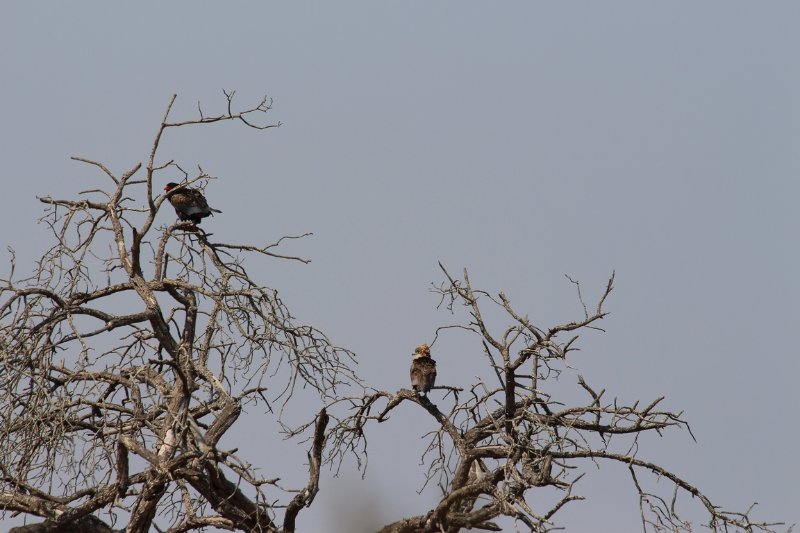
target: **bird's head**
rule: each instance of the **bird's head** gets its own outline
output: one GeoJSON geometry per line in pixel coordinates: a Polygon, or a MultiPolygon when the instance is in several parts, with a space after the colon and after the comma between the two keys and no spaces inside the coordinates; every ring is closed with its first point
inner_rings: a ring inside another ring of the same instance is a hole
{"type": "Polygon", "coordinates": [[[425,357],[430,357],[430,348],[427,343],[423,343],[414,350],[413,357],[415,359],[425,357]]]}
{"type": "Polygon", "coordinates": [[[179,186],[180,185],[174,182],[170,182],[166,184],[164,188],[164,191],[168,192],[174,188],[179,186]]]}

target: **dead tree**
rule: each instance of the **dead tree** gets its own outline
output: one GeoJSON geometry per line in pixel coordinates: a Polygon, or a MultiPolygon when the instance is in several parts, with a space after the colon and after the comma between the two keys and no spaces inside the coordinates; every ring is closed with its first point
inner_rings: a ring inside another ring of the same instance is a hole
{"type": "MultiPolygon", "coordinates": [[[[331,440],[366,447],[365,429],[370,422],[389,422],[389,414],[402,406],[418,407],[436,421],[423,460],[427,465],[426,485],[432,481],[440,487],[441,497],[434,509],[387,525],[378,533],[453,533],[467,529],[503,531],[497,519],[508,516],[517,530],[543,532],[559,529],[556,515],[570,502],[583,499],[578,489],[586,468],[613,464],[628,470],[638,497],[642,528],[646,532],[692,531],[692,524],[681,516],[688,500],[699,501],[708,518],[706,525],[712,531],[772,532],[782,523],[753,522],[749,510],[740,513],[722,510],[694,485],[665,468],[639,456],[639,437],[644,434],[682,428],[692,434],[681,414],[662,409],[663,396],[625,406],[578,375],[576,384],[586,397],[585,403],[569,406],[549,392],[549,385],[568,368],[567,362],[582,330],[595,329],[606,314],[604,305],[613,288],[613,274],[594,309],[590,311],[582,297],[579,284],[574,282],[585,314],[578,320],[544,329],[516,310],[504,293],[494,295],[472,287],[466,268],[460,280],[440,265],[447,281],[434,289],[449,312],[466,314],[464,321],[437,329],[436,336],[448,330],[466,331],[476,339],[476,355],[482,353],[491,379],[479,379],[468,387],[438,386],[447,393],[439,404],[449,406],[443,411],[429,400],[408,389],[391,392],[376,390],[362,398],[345,399],[352,411],[351,425],[337,425],[331,440]],[[665,495],[654,487],[657,479],[667,479],[671,488],[665,495]],[[498,327],[498,313],[507,323],[498,327]]],[[[328,460],[339,460],[333,447],[328,460]]]]}
{"type": "Polygon", "coordinates": [[[170,118],[175,96],[170,102],[144,165],[138,164],[119,176],[102,163],[79,157],[72,158],[91,166],[102,181],[73,199],[40,198],[47,208],[41,220],[51,228],[55,244],[40,257],[32,274],[18,277],[13,252],[9,272],[0,289],[0,510],[5,516],[25,514],[45,520],[14,529],[18,532],[111,532],[144,533],[156,530],[175,533],[211,527],[252,532],[294,531],[297,514],[312,501],[318,488],[319,465],[328,419],[324,410],[308,416],[315,419],[309,453],[310,479],[305,487],[281,487],[276,479],[262,477],[237,450],[217,447],[245,407],[268,414],[274,401],[283,406],[301,387],[331,401],[345,385],[358,385],[352,353],[336,346],[317,328],[296,322],[275,289],[262,284],[249,274],[245,261],[258,257],[280,260],[306,261],[282,254],[277,246],[291,235],[262,246],[218,241],[189,221],[157,226],[155,217],[162,209],[175,219],[162,188],[170,180],[200,187],[214,178],[201,170],[191,175],[173,160],[164,160],[158,152],[163,135],[174,129],[230,121],[261,130],[279,125],[262,122],[272,103],[266,98],[250,109],[235,111],[233,93],[227,93],[227,108],[223,113],[175,122],[170,118]]]}
{"type": "Polygon", "coordinates": [[[171,122],[171,100],[145,162],[118,176],[100,162],[78,157],[103,180],[74,199],[40,198],[46,207],[42,220],[52,230],[53,242],[29,274],[18,276],[13,252],[9,273],[0,283],[0,516],[27,515],[32,523],[12,529],[16,533],[74,532],[91,533],[166,531],[176,533],[213,528],[244,532],[294,533],[299,513],[311,505],[319,489],[320,470],[326,463],[337,467],[351,453],[361,467],[369,423],[387,421],[395,408],[417,408],[436,423],[425,456],[428,480],[442,488],[436,507],[387,525],[380,532],[455,532],[464,529],[502,530],[497,520],[509,516],[521,528],[543,533],[556,527],[556,515],[569,502],[583,498],[575,488],[587,464],[613,463],[628,469],[639,496],[643,531],[682,531],[691,528],[679,512],[687,494],[703,505],[712,531],[773,531],[776,524],[751,522],[750,513],[724,512],[690,483],[638,454],[638,435],[688,427],[681,414],[662,409],[662,397],[645,404],[622,405],[579,378],[587,402],[569,407],[550,394],[548,384],[563,371],[581,330],[597,327],[613,283],[613,276],[594,310],[577,321],[542,329],[512,307],[507,297],[474,289],[465,271],[460,280],[442,268],[447,281],[435,289],[450,312],[467,312],[464,321],[437,330],[436,335],[458,328],[476,336],[476,357],[484,357],[491,379],[436,387],[448,392],[440,407],[410,390],[365,391],[353,370],[354,356],[314,327],[296,322],[276,290],[251,277],[249,266],[257,259],[306,261],[279,251],[284,236],[265,246],[219,242],[190,220],[157,226],[156,217],[169,199],[159,192],[168,181],[201,187],[214,178],[201,170],[191,175],[177,163],[158,154],[162,136],[173,129],[233,121],[258,130],[276,126],[259,122],[271,107],[267,98],[251,109],[235,110],[231,92],[224,113],[171,122]],[[262,413],[275,432],[306,439],[308,464],[298,465],[308,482],[285,488],[276,477],[264,477],[237,451],[219,445],[245,408],[262,413]],[[282,418],[280,409],[304,391],[314,391],[318,405],[299,424],[282,418]],[[669,480],[674,490],[666,496],[649,487],[652,476],[669,480]],[[487,305],[502,313],[508,324],[499,328],[485,317],[487,305]]]}

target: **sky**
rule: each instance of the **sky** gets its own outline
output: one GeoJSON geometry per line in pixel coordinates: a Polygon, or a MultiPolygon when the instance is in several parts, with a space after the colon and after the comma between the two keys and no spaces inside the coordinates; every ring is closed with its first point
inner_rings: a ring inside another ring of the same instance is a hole
{"type": "MultiPolygon", "coordinates": [[[[0,162],[2,244],[29,262],[48,246],[36,196],[69,197],[101,180],[91,168],[69,160],[74,155],[102,161],[119,173],[144,160],[171,94],[179,95],[173,117],[193,118],[199,101],[207,114],[224,110],[223,89],[236,91],[241,105],[256,103],[266,93],[274,102],[269,118],[282,126],[259,133],[232,124],[170,131],[161,153],[191,169],[198,165],[218,178],[205,190],[211,204],[224,212],[203,224],[222,240],[270,243],[284,234],[315,233],[286,250],[312,259],[311,264],[269,262],[261,273],[295,313],[359,355],[359,372],[369,386],[392,391],[407,386],[409,357],[416,344],[433,339],[435,328],[453,322],[428,288],[443,279],[437,261],[456,273],[468,267],[473,284],[493,293],[504,291],[519,310],[544,327],[581,317],[582,311],[566,274],[581,281],[586,300],[595,300],[614,270],[617,287],[607,302],[606,333],[587,335],[571,363],[588,381],[624,402],[666,396],[664,407],[683,412],[699,442],[678,431],[648,441],[640,456],[676,470],[720,505],[741,511],[757,500],[757,518],[800,523],[797,394],[800,254],[795,240],[800,169],[800,5],[791,1],[754,2],[721,0],[704,2],[358,2],[268,2],[4,3],[0,8],[0,162]]],[[[419,459],[432,419],[409,404],[388,423],[372,429],[369,469],[364,480],[349,471],[337,479],[325,473],[317,502],[299,517],[303,531],[352,531],[351,517],[371,513],[383,523],[428,510],[437,495],[430,489],[417,494],[425,478],[419,459]]],[[[623,469],[591,469],[582,490],[590,499],[574,503],[557,515],[568,531],[628,531],[637,528],[637,498],[623,469]]],[[[482,356],[475,340],[453,334],[435,345],[440,383],[467,386],[482,356]]],[[[268,475],[276,451],[294,453],[250,412],[250,422],[233,427],[249,459],[268,475]],[[256,426],[267,452],[248,439],[256,426]]],[[[554,392],[575,390],[577,370],[554,383],[554,392]]],[[[302,462],[306,447],[291,444],[302,462]]]]}

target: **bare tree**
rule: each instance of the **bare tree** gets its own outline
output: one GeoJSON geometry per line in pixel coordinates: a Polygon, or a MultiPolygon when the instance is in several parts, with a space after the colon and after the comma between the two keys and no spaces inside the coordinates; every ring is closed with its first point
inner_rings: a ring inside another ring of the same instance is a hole
{"type": "Polygon", "coordinates": [[[745,512],[732,512],[721,509],[696,487],[664,467],[639,457],[639,436],[678,427],[692,432],[680,414],[661,409],[662,396],[645,404],[621,405],[616,398],[608,399],[604,389],[597,391],[579,374],[577,384],[586,396],[586,403],[570,406],[547,392],[547,385],[568,368],[567,361],[582,330],[600,329],[597,324],[606,316],[604,305],[613,288],[613,274],[594,309],[590,311],[582,296],[579,283],[574,281],[584,312],[582,319],[548,328],[540,328],[513,308],[509,298],[473,288],[466,269],[459,280],[440,265],[447,281],[433,290],[441,296],[441,304],[452,313],[466,312],[466,321],[438,328],[435,336],[448,329],[464,330],[475,336],[493,379],[477,379],[469,388],[438,386],[451,398],[446,415],[426,397],[404,388],[395,393],[376,390],[361,400],[351,400],[354,425],[336,427],[335,439],[366,446],[364,429],[370,421],[387,422],[392,411],[407,403],[416,404],[436,420],[437,429],[432,432],[423,460],[427,466],[426,484],[434,481],[442,491],[438,504],[427,512],[386,525],[379,533],[456,532],[465,529],[503,531],[496,518],[511,517],[517,530],[544,532],[560,529],[554,518],[570,502],[584,499],[575,488],[588,467],[612,462],[628,470],[637,493],[643,531],[661,532],[692,531],[692,524],[682,518],[682,508],[688,499],[698,499],[708,517],[707,527],[713,531],[772,532],[783,523],[754,522],[750,517],[752,507],[745,512]],[[665,495],[647,486],[660,478],[668,479],[672,487],[665,495]],[[498,313],[506,318],[506,326],[492,329],[498,313]],[[485,319],[488,312],[495,320],[485,319]]]}
{"type": "Polygon", "coordinates": [[[122,521],[128,533],[152,531],[157,513],[173,533],[206,527],[250,531],[293,531],[296,514],[313,499],[317,489],[318,463],[328,419],[324,410],[317,415],[311,451],[312,476],[307,487],[282,489],[275,479],[260,478],[253,467],[233,450],[222,450],[217,445],[247,404],[271,411],[271,402],[288,403],[299,385],[331,400],[346,386],[358,386],[351,352],[336,346],[316,328],[296,322],[275,289],[260,284],[247,272],[245,259],[254,255],[287,260],[306,261],[279,253],[278,245],[289,236],[261,246],[217,242],[189,221],[155,228],[156,215],[168,197],[155,192],[177,175],[185,185],[205,183],[213,178],[201,170],[191,176],[172,160],[158,161],[162,135],[174,128],[236,120],[251,128],[266,129],[277,125],[256,122],[272,107],[268,98],[249,109],[235,112],[232,92],[225,113],[183,121],[170,121],[173,97],[159,127],[143,172],[140,163],[118,177],[100,162],[74,157],[98,169],[108,185],[82,191],[80,200],[40,199],[48,207],[42,220],[51,228],[55,243],[41,258],[30,276],[17,279],[13,254],[10,274],[0,289],[0,402],[1,408],[0,505],[4,510],[40,516],[47,520],[19,531],[109,531],[122,521]],[[283,525],[276,522],[276,509],[285,506],[283,525]]]}
{"type": "Polygon", "coordinates": [[[202,187],[214,178],[200,169],[193,175],[158,153],[163,134],[172,129],[232,120],[259,130],[278,125],[261,122],[272,105],[266,98],[250,109],[236,110],[231,92],[224,113],[171,122],[171,99],[146,161],[117,176],[99,161],[73,158],[94,167],[104,184],[81,192],[78,199],[41,198],[54,245],[41,256],[31,273],[18,277],[13,253],[0,298],[0,511],[37,517],[39,521],[12,529],[17,533],[59,532],[164,531],[175,533],[213,528],[249,532],[294,532],[300,512],[311,505],[319,489],[320,470],[326,463],[338,469],[349,455],[363,468],[368,424],[385,421],[400,406],[418,407],[436,422],[425,456],[428,480],[442,488],[437,507],[385,526],[381,532],[453,532],[465,529],[501,530],[496,519],[509,516],[526,531],[554,530],[555,516],[567,503],[581,498],[575,488],[585,465],[612,462],[628,469],[639,496],[643,531],[689,531],[679,511],[686,494],[702,502],[713,531],[773,531],[775,524],[752,522],[748,513],[722,511],[695,487],[664,468],[639,457],[638,438],[642,433],[689,427],[679,414],[660,409],[661,398],[624,407],[579,378],[587,402],[571,408],[547,393],[547,383],[561,373],[582,329],[597,328],[613,283],[613,276],[595,309],[576,321],[542,330],[516,311],[504,294],[494,295],[472,288],[466,270],[459,280],[442,267],[446,281],[435,289],[450,312],[466,311],[466,321],[437,329],[436,335],[456,329],[474,334],[493,379],[435,387],[445,391],[446,414],[427,398],[407,389],[392,392],[364,389],[354,371],[355,357],[312,326],[298,323],[275,290],[251,276],[247,267],[259,258],[305,262],[280,251],[281,242],[303,236],[284,236],[265,246],[218,242],[190,220],[156,227],[156,216],[169,197],[158,192],[170,180],[202,187]],[[299,487],[284,487],[276,477],[263,477],[237,449],[224,449],[219,444],[245,408],[262,412],[277,433],[298,438],[308,447],[308,464],[296,466],[309,480],[299,487]],[[283,417],[287,404],[309,391],[313,391],[318,406],[297,424],[283,417]],[[648,487],[648,475],[670,480],[674,491],[665,496],[648,487]],[[488,304],[509,322],[498,330],[484,315],[488,304]]]}

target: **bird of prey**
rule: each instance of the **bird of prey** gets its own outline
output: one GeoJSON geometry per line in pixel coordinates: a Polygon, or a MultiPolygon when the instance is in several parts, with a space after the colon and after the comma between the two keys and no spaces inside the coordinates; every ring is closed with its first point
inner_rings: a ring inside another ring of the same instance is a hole
{"type": "Polygon", "coordinates": [[[410,373],[412,387],[415,391],[424,393],[427,396],[428,391],[434,386],[436,377],[436,363],[430,356],[430,347],[426,344],[422,344],[414,350],[410,373]]]}
{"type": "Polygon", "coordinates": [[[198,189],[193,188],[183,187],[169,195],[170,191],[180,186],[178,183],[170,182],[163,188],[168,194],[168,200],[175,209],[177,215],[181,221],[191,221],[195,224],[199,224],[204,217],[208,217],[214,213],[221,213],[221,211],[210,207],[209,206],[205,197],[198,189]]]}

